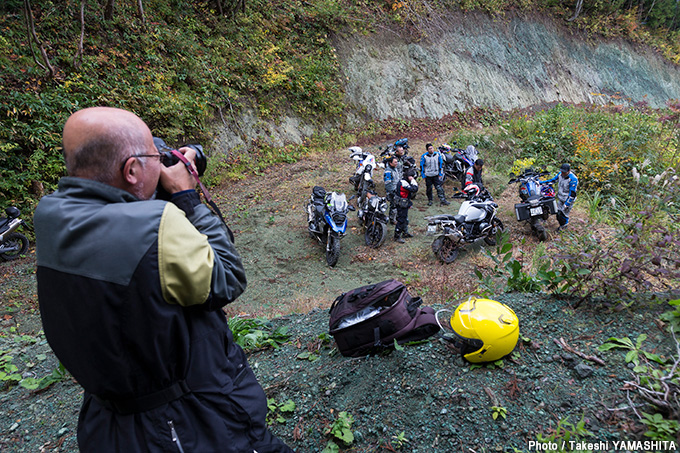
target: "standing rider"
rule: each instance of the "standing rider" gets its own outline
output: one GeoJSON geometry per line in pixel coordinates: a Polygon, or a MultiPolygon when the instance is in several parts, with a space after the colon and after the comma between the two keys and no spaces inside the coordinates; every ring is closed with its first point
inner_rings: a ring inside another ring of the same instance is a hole
{"type": "Polygon", "coordinates": [[[395,202],[397,206],[397,223],[395,227],[395,231],[394,240],[403,244],[405,238],[410,238],[414,236],[408,232],[408,211],[413,204],[411,200],[418,189],[417,181],[416,181],[413,170],[409,169],[405,173],[404,177],[397,184],[395,195],[395,202]]]}
{"type": "Polygon", "coordinates": [[[557,219],[560,226],[556,229],[559,231],[567,226],[569,222],[569,213],[577,194],[578,179],[570,170],[570,165],[567,163],[563,163],[560,168],[560,172],[552,178],[548,180],[538,182],[541,184],[547,184],[556,181],[558,186],[556,195],[558,203],[557,219]]]}
{"type": "Polygon", "coordinates": [[[386,197],[390,204],[389,217],[392,224],[396,224],[397,208],[395,202],[395,193],[398,183],[402,178],[402,174],[399,167],[399,161],[397,156],[393,155],[387,158],[384,174],[384,178],[386,197]]]}
{"type": "Polygon", "coordinates": [[[429,142],[426,146],[426,152],[422,154],[420,161],[421,175],[425,178],[426,184],[426,192],[428,200],[428,206],[433,205],[433,199],[432,186],[435,186],[441,205],[449,205],[449,202],[446,200],[444,190],[442,185],[444,174],[443,168],[444,168],[442,156],[439,152],[435,152],[433,145],[429,142]]]}

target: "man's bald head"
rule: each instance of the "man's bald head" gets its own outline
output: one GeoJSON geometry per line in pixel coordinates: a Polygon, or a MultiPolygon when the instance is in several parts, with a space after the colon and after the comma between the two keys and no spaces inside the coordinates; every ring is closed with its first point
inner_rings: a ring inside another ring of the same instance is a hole
{"type": "Polygon", "coordinates": [[[152,140],[151,132],[144,122],[135,114],[121,109],[105,107],[94,107],[78,111],[71,115],[64,126],[63,135],[63,152],[67,170],[70,176],[82,177],[112,184],[119,176],[121,162],[128,156],[136,154],[144,154],[152,140]]]}

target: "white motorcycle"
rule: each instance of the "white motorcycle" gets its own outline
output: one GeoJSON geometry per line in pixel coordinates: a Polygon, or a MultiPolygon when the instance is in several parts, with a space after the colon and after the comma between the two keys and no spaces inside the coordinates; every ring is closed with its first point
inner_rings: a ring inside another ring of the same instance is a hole
{"type": "Polygon", "coordinates": [[[387,233],[387,227],[388,219],[387,214],[388,204],[386,198],[378,196],[374,190],[375,186],[373,179],[373,172],[376,166],[383,168],[384,164],[376,164],[375,156],[369,153],[364,152],[359,146],[349,148],[350,154],[350,158],[356,162],[357,167],[353,176],[348,179],[354,186],[356,193],[352,198],[357,197],[357,211],[358,217],[365,230],[365,241],[367,246],[375,248],[379,247],[384,241],[387,233]]]}
{"type": "Polygon", "coordinates": [[[457,215],[439,215],[426,217],[428,224],[427,235],[437,235],[432,244],[432,249],[435,255],[444,263],[452,263],[457,257],[461,247],[467,243],[471,243],[483,238],[486,243],[492,246],[496,244],[496,236],[498,232],[504,230],[503,223],[496,216],[498,206],[486,189],[480,190],[477,186],[473,186],[466,192],[460,192],[454,195],[453,198],[466,198],[460,207],[457,215]]]}

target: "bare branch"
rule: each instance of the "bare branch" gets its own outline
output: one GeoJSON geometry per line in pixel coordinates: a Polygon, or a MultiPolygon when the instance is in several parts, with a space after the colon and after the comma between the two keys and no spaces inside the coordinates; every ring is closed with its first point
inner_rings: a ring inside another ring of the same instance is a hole
{"type": "Polygon", "coordinates": [[[30,0],[24,0],[24,7],[29,37],[29,44],[34,60],[38,66],[47,71],[50,77],[55,77],[56,72],[50,61],[46,51],[42,43],[39,39],[35,30],[35,25],[30,0]],[[44,65],[39,62],[37,57],[33,50],[32,44],[34,41],[40,51],[44,65]]]}
{"type": "Polygon", "coordinates": [[[87,0],[81,0],[80,11],[80,18],[81,30],[79,43],[77,51],[74,56],[73,63],[74,67],[79,68],[82,61],[82,56],[84,45],[84,41],[85,23],[84,19],[85,1],[87,0]]]}

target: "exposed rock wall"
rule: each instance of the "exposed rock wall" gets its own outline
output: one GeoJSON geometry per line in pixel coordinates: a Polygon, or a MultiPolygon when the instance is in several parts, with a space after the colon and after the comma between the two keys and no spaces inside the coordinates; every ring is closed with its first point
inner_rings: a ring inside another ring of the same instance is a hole
{"type": "MultiPolygon", "coordinates": [[[[663,107],[669,99],[680,99],[680,67],[665,60],[654,51],[622,41],[610,42],[591,40],[572,35],[557,23],[548,19],[514,18],[495,20],[487,16],[468,14],[446,19],[431,25],[433,31],[428,39],[417,42],[409,41],[393,31],[385,31],[368,36],[358,35],[336,37],[334,41],[345,78],[346,100],[359,119],[414,118],[436,118],[475,107],[495,107],[506,110],[553,102],[605,104],[610,102],[625,104],[645,101],[653,108],[663,107]]],[[[287,143],[299,143],[317,130],[292,116],[284,116],[276,124],[259,120],[253,111],[246,111],[235,117],[230,114],[219,128],[219,136],[215,145],[219,149],[236,152],[249,148],[254,139],[279,147],[287,143]]]]}
{"type": "Polygon", "coordinates": [[[580,37],[572,36],[553,22],[515,18],[499,21],[480,15],[468,15],[458,20],[452,20],[438,28],[443,30],[418,43],[408,42],[389,32],[384,32],[367,37],[337,38],[336,44],[346,79],[346,99],[353,106],[364,109],[369,117],[383,119],[390,117],[439,117],[474,107],[520,108],[547,102],[590,103],[624,103],[646,101],[651,107],[663,107],[668,99],[680,99],[680,67],[664,60],[652,51],[639,49],[625,42],[588,42],[580,37]]]}

